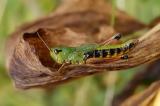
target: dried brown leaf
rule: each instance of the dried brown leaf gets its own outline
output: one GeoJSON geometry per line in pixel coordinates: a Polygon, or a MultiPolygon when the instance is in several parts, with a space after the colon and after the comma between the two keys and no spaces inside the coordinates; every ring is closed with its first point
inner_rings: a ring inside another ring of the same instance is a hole
{"type": "MultiPolygon", "coordinates": [[[[70,80],[100,72],[104,71],[101,69],[107,69],[108,71],[112,70],[116,70],[125,69],[137,66],[147,62],[150,62],[158,59],[160,54],[160,46],[159,44],[160,38],[158,37],[160,33],[160,29],[159,25],[148,33],[140,38],[140,42],[138,46],[130,53],[131,58],[127,60],[123,60],[115,61],[111,63],[92,64],[76,65],[69,65],[63,68],[64,73],[58,73],[57,70],[59,69],[60,65],[54,62],[51,58],[47,49],[37,36],[36,32],[38,29],[40,34],[45,41],[50,47],[54,47],[59,45],[72,46],[76,46],[81,44],[90,43],[97,43],[101,42],[105,40],[116,32],[112,27],[108,25],[110,19],[107,18],[111,15],[108,8],[105,13],[101,12],[100,13],[100,9],[96,7],[94,9],[90,9],[90,5],[86,4],[85,6],[89,8],[82,11],[77,11],[66,13],[66,12],[58,14],[56,13],[52,16],[42,19],[30,24],[24,26],[17,30],[10,38],[7,43],[6,57],[7,67],[9,71],[11,78],[14,80],[16,87],[24,89],[34,87],[52,87],[70,80]]],[[[115,26],[118,28],[123,28],[126,30],[117,30],[120,32],[126,33],[131,32],[138,29],[130,26],[132,25],[144,27],[142,24],[127,16],[122,13],[122,18],[119,12],[118,13],[116,13],[120,15],[116,15],[117,19],[115,26]]],[[[92,2],[88,0],[89,4],[92,2]]]]}
{"type": "MultiPolygon", "coordinates": [[[[58,71],[59,65],[54,62],[49,55],[49,51],[47,49],[37,36],[36,33],[26,33],[22,36],[20,38],[18,44],[16,44],[15,49],[11,52],[13,52],[9,61],[8,60],[8,65],[11,76],[14,80],[17,87],[22,88],[27,88],[36,86],[40,86],[44,87],[50,85],[54,85],[59,84],[68,80],[88,75],[99,72],[103,72],[102,68],[103,69],[112,70],[116,70],[125,69],[133,67],[140,65],[144,63],[153,61],[159,58],[160,56],[160,46],[159,44],[160,38],[158,37],[160,33],[160,28],[158,24],[158,26],[145,35],[140,38],[140,42],[138,46],[132,51],[131,51],[129,55],[133,57],[127,60],[123,60],[115,61],[111,63],[92,64],[76,65],[70,65],[65,67],[64,69],[64,73],[56,73],[57,69],[58,71]]],[[[47,44],[51,47],[57,46],[61,44],[63,45],[70,46],[74,43],[78,42],[77,45],[80,43],[86,42],[86,39],[91,42],[95,42],[96,41],[95,37],[91,37],[94,35],[89,36],[85,34],[86,35],[77,34],[77,36],[78,40],[74,40],[73,42],[68,42],[73,39],[74,34],[66,34],[68,31],[65,29],[53,29],[55,30],[48,29],[42,30],[44,29],[40,29],[39,32],[42,36],[47,44]],[[61,37],[63,34],[63,38],[61,37]],[[82,36],[87,36],[85,37],[82,36]]]]}

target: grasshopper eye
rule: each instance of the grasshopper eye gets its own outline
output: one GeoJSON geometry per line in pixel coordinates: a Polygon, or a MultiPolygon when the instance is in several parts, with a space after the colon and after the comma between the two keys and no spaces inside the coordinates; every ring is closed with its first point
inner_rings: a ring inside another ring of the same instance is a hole
{"type": "Polygon", "coordinates": [[[54,53],[56,54],[60,54],[58,53],[63,51],[62,50],[56,49],[54,49],[54,53]]]}

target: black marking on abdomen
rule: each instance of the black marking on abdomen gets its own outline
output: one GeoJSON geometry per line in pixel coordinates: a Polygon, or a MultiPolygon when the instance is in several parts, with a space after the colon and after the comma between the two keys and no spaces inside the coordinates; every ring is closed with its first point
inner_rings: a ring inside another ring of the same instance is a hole
{"type": "Polygon", "coordinates": [[[134,43],[130,43],[128,46],[129,49],[132,49],[134,47],[134,43]]]}
{"type": "Polygon", "coordinates": [[[122,50],[121,48],[117,48],[116,51],[117,49],[117,54],[120,54],[122,50]]]}
{"type": "Polygon", "coordinates": [[[102,57],[107,57],[108,53],[108,50],[107,49],[103,49],[102,52],[102,57]]]}
{"type": "Polygon", "coordinates": [[[126,46],[122,47],[122,51],[125,52],[128,50],[129,50],[129,48],[127,44],[126,46]]]}
{"type": "Polygon", "coordinates": [[[122,48],[111,48],[113,49],[109,49],[95,50],[84,53],[86,59],[93,58],[100,58],[101,57],[102,58],[111,57],[115,55],[118,55],[123,51],[122,48]]]}
{"type": "Polygon", "coordinates": [[[94,50],[94,57],[97,58],[101,56],[102,54],[101,50],[94,50]]]}
{"type": "Polygon", "coordinates": [[[94,51],[89,51],[91,52],[87,52],[86,55],[88,55],[87,58],[93,58],[94,56],[94,51]]]}
{"type": "Polygon", "coordinates": [[[110,56],[112,56],[116,53],[116,49],[110,49],[110,56]]]}

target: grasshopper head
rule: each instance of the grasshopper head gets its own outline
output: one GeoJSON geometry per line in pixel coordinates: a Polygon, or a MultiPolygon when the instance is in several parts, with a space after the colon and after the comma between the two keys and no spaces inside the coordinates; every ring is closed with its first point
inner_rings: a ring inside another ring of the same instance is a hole
{"type": "Polygon", "coordinates": [[[55,47],[57,48],[52,48],[50,53],[53,60],[60,64],[62,64],[64,62],[69,62],[69,55],[73,52],[73,48],[67,47],[55,47]]]}
{"type": "Polygon", "coordinates": [[[63,52],[63,48],[59,47],[60,48],[52,48],[50,52],[50,54],[53,60],[60,64],[62,64],[63,60],[62,59],[63,52]]]}

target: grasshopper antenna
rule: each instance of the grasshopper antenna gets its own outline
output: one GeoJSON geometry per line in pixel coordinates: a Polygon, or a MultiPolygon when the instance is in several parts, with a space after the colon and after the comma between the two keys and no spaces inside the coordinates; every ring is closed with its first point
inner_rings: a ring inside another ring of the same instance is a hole
{"type": "MultiPolygon", "coordinates": [[[[37,34],[41,41],[42,41],[49,51],[51,51],[52,51],[43,39],[40,35],[38,31],[37,30],[37,34]]],[[[57,72],[61,73],[62,68],[65,68],[63,67],[67,65],[67,63],[63,63],[59,69],[58,68],[57,72]]],[[[51,53],[52,53],[53,52],[51,52],[51,53]]]]}
{"type": "Polygon", "coordinates": [[[42,41],[49,51],[52,51],[49,47],[45,42],[41,36],[40,35],[38,31],[37,30],[37,34],[41,41],[42,41]]]}

